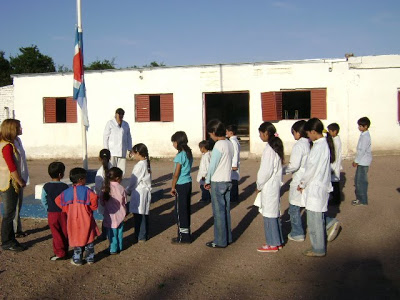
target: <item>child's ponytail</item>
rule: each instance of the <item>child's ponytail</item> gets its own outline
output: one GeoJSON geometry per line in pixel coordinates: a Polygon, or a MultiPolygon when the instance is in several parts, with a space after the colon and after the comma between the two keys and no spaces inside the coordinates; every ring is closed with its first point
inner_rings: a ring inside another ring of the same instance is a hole
{"type": "Polygon", "coordinates": [[[122,179],[123,173],[123,172],[120,168],[116,167],[112,167],[106,174],[102,191],[103,193],[103,199],[104,201],[108,201],[110,198],[110,183],[111,181],[115,181],[119,178],[122,179]]]}
{"type": "Polygon", "coordinates": [[[284,148],[282,140],[279,137],[273,124],[269,122],[265,122],[260,125],[260,126],[258,130],[263,133],[267,132],[268,134],[268,143],[275,152],[277,153],[280,158],[282,163],[284,163],[284,148]]]}
{"type": "Polygon", "coordinates": [[[147,168],[149,173],[151,173],[151,171],[149,155],[148,149],[145,144],[141,143],[140,143],[138,144],[137,144],[132,147],[132,151],[135,153],[137,153],[143,157],[146,158],[147,162],[147,168]]]}
{"type": "Polygon", "coordinates": [[[99,154],[99,157],[101,160],[104,172],[104,174],[107,174],[108,170],[108,168],[109,162],[111,158],[111,154],[109,150],[107,149],[102,149],[99,154]]]}
{"type": "MultiPolygon", "coordinates": [[[[323,134],[324,128],[324,126],[322,122],[317,118],[312,118],[308,120],[304,126],[304,130],[306,131],[310,131],[314,130],[316,132],[320,134],[323,134]]],[[[327,131],[326,138],[330,152],[330,161],[332,164],[335,160],[335,151],[333,139],[331,135],[327,131]]]]}
{"type": "Polygon", "coordinates": [[[330,135],[328,131],[326,134],[326,139],[329,147],[330,153],[330,163],[331,163],[335,162],[336,158],[335,148],[333,139],[331,135],[330,135]]]}
{"type": "Polygon", "coordinates": [[[172,135],[171,138],[171,142],[176,142],[177,144],[177,149],[179,152],[182,151],[186,152],[187,156],[188,156],[189,160],[193,158],[192,152],[190,147],[186,144],[188,144],[188,139],[186,133],[182,131],[178,131],[172,135]]]}

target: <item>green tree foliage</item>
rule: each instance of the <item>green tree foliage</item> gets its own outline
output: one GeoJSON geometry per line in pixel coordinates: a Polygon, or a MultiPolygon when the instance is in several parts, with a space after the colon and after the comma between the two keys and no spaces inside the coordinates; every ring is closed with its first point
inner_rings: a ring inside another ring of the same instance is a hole
{"type": "Polygon", "coordinates": [[[29,47],[23,47],[19,48],[20,54],[15,57],[10,57],[10,63],[14,74],[31,73],[40,73],[55,72],[55,67],[53,59],[51,57],[41,54],[37,46],[33,45],[29,47]]]}
{"type": "Polygon", "coordinates": [[[104,59],[103,61],[97,60],[84,67],[85,70],[100,70],[115,69],[115,58],[114,58],[110,60],[104,59]]]}
{"type": "Polygon", "coordinates": [[[147,65],[143,65],[143,67],[161,67],[166,66],[163,62],[157,63],[159,62],[153,61],[148,65],[146,64],[147,65]]]}
{"type": "Polygon", "coordinates": [[[73,72],[71,71],[73,70],[68,67],[62,64],[61,65],[57,65],[57,72],[62,73],[73,72]]]}
{"type": "Polygon", "coordinates": [[[3,86],[10,85],[12,84],[12,80],[10,76],[12,71],[12,69],[9,61],[4,57],[5,53],[4,51],[0,51],[0,87],[3,86]]]}

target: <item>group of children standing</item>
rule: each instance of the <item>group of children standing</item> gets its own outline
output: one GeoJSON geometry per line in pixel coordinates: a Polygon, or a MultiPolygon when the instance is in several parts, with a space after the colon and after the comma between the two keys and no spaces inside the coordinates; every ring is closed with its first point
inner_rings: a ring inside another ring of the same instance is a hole
{"type": "MultiPolygon", "coordinates": [[[[307,227],[312,249],[305,251],[304,256],[326,256],[326,242],[335,239],[340,229],[340,224],[336,219],[325,216],[330,196],[330,204],[339,204],[341,200],[339,187],[341,163],[341,144],[339,136],[339,125],[335,123],[329,125],[325,137],[323,124],[319,119],[313,118],[307,121],[302,120],[294,123],[291,132],[296,142],[292,150],[289,164],[284,167],[284,146],[276,131],[275,126],[269,122],[262,123],[258,129],[260,138],[266,145],[262,155],[256,183],[258,192],[254,205],[258,206],[263,217],[266,243],[256,250],[260,252],[277,252],[283,247],[284,241],[282,234],[280,218],[280,191],[283,174],[292,174],[289,195],[289,210],[291,229],[287,239],[301,243],[306,238],[301,219],[301,209],[305,207],[307,218],[307,227]]],[[[48,171],[52,181],[43,185],[42,202],[48,213],[48,221],[53,237],[54,256],[49,259],[54,260],[66,258],[69,245],[75,250],[70,263],[81,266],[84,259],[89,264],[94,262],[94,240],[100,233],[94,220],[93,211],[97,209],[103,215],[102,234],[110,240],[109,253],[116,254],[123,250],[123,222],[127,212],[127,196],[130,196],[129,211],[134,214],[135,238],[141,243],[149,238],[149,215],[151,199],[151,172],[148,148],[143,144],[137,144],[132,149],[133,156],[138,161],[133,170],[128,187],[125,189],[121,184],[123,173],[121,169],[112,166],[110,151],[106,149],[101,150],[99,157],[102,164],[96,175],[95,192],[86,186],[86,171],[81,168],[75,168],[70,171],[71,187],[62,182],[65,170],[64,163],[54,162],[49,165],[48,171]]],[[[210,141],[200,141],[199,147],[202,154],[197,180],[200,184],[202,195],[201,202],[211,201],[214,220],[214,239],[205,245],[212,248],[226,248],[232,241],[230,203],[238,201],[238,188],[240,157],[240,145],[236,136],[236,126],[226,126],[220,121],[215,119],[207,123],[207,131],[214,145],[210,147],[210,141]]],[[[193,157],[186,133],[178,130],[171,138],[174,147],[178,152],[174,159],[174,167],[170,194],[175,197],[175,213],[177,225],[177,237],[172,239],[172,244],[188,244],[192,243],[191,228],[191,204],[192,182],[190,174],[193,162],[193,157]]],[[[368,167],[372,160],[371,149],[371,142],[368,130],[371,121],[365,117],[358,121],[361,134],[357,149],[357,155],[353,165],[357,168],[355,181],[357,199],[352,202],[353,205],[367,205],[368,167]]]]}

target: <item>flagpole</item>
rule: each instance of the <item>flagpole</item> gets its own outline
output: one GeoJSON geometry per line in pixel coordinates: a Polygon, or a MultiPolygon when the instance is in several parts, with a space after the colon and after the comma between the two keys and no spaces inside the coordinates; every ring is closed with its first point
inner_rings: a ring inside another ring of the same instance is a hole
{"type": "MultiPolygon", "coordinates": [[[[85,125],[84,124],[83,117],[84,119],[82,107],[81,109],[80,107],[81,117],[81,122],[82,142],[82,147],[83,153],[82,151],[83,161],[83,167],[84,169],[88,170],[88,164],[87,143],[87,129],[85,125]]],[[[78,32],[82,32],[82,28],[81,9],[81,0],[77,0],[77,22],[78,32]]]]}

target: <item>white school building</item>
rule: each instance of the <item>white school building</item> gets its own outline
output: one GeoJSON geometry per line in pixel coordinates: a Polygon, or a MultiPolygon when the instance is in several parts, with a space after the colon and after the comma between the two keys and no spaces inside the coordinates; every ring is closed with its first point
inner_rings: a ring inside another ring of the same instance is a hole
{"type": "MultiPolygon", "coordinates": [[[[130,125],[133,144],[141,142],[147,144],[151,157],[169,157],[177,154],[170,141],[171,135],[180,129],[186,132],[195,155],[199,156],[198,143],[206,137],[206,122],[217,117],[227,124],[237,124],[243,144],[243,156],[260,156],[264,146],[258,135],[258,127],[264,121],[273,121],[285,147],[285,154],[289,154],[294,143],[290,128],[296,120],[318,117],[327,125],[334,122],[339,123],[344,156],[352,156],[355,152],[359,134],[356,121],[361,117],[368,116],[372,123],[370,129],[374,154],[400,153],[399,103],[400,99],[400,55],[382,55],[345,58],[229,64],[92,71],[86,72],[85,77],[90,127],[87,133],[88,157],[95,157],[103,147],[103,131],[107,121],[114,117],[115,110],[120,107],[125,110],[125,119],[130,125]]],[[[22,74],[13,76],[13,103],[7,105],[22,123],[23,131],[22,139],[28,158],[82,158],[80,111],[72,98],[73,84],[73,73],[47,73],[43,74],[22,74]]],[[[9,94],[10,87],[5,87],[4,92],[9,94]]]]}

